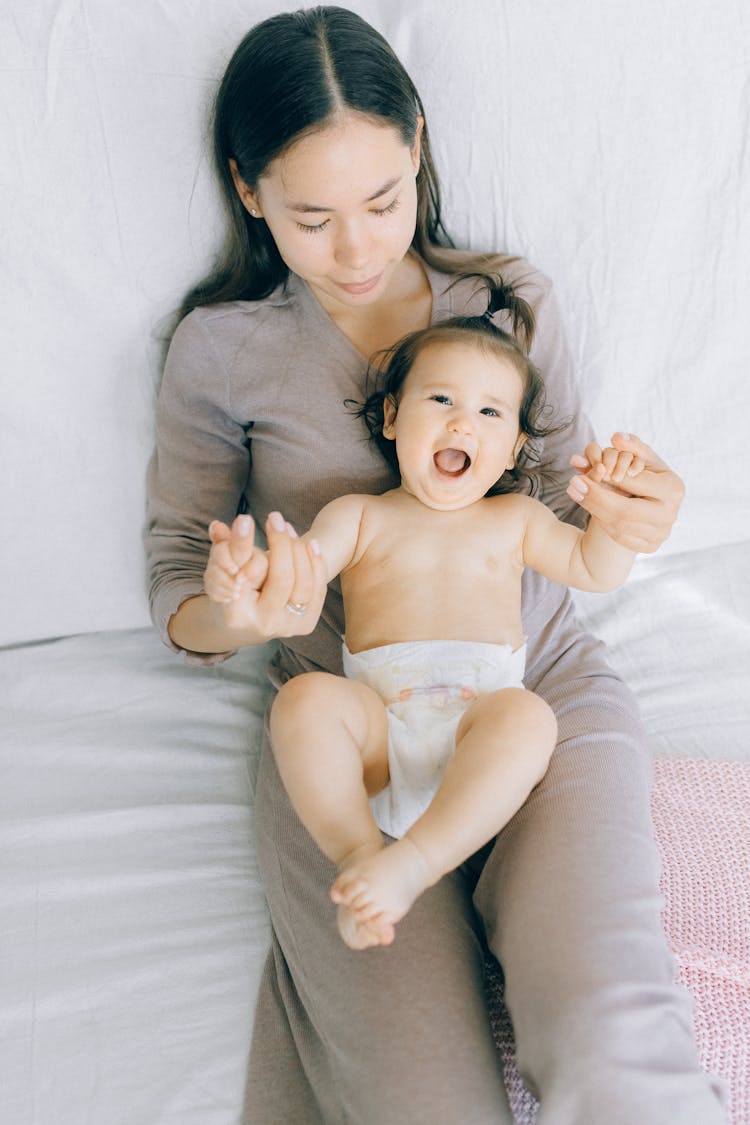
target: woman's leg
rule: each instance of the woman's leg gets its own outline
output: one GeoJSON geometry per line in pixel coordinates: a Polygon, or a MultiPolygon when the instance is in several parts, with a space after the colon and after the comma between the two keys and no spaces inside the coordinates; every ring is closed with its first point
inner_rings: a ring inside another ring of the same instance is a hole
{"type": "Polygon", "coordinates": [[[650,820],[650,766],[643,732],[628,690],[607,669],[599,644],[587,637],[564,645],[553,634],[573,630],[570,615],[562,612],[548,625],[547,649],[564,653],[550,669],[540,659],[527,682],[556,710],[560,740],[544,779],[498,838],[476,886],[475,901],[485,923],[488,943],[504,968],[508,1006],[514,1025],[519,1070],[541,1103],[539,1125],[575,1125],[606,1121],[608,1125],[716,1125],[725,1121],[716,1081],[701,1072],[694,1043],[689,996],[674,985],[674,966],[660,922],[659,861],[650,820]]]}
{"type": "Polygon", "coordinates": [[[261,988],[254,1031],[246,1114],[248,1125],[276,1125],[280,1122],[333,1125],[502,1125],[511,1123],[498,1055],[492,1039],[484,993],[483,947],[476,933],[470,883],[463,874],[453,872],[423,894],[400,925],[392,946],[355,953],[339,939],[328,890],[335,874],[292,810],[278,775],[272,752],[265,746],[254,800],[259,857],[274,930],[274,945],[261,988]]]}

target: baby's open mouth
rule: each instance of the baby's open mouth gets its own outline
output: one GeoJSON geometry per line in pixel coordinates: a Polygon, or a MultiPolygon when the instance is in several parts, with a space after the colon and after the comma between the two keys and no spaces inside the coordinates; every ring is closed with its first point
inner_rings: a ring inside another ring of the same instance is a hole
{"type": "Polygon", "coordinates": [[[438,451],[434,456],[434,462],[437,469],[442,473],[454,476],[458,476],[465,472],[469,467],[471,463],[471,459],[465,451],[453,448],[447,448],[438,451]]]}

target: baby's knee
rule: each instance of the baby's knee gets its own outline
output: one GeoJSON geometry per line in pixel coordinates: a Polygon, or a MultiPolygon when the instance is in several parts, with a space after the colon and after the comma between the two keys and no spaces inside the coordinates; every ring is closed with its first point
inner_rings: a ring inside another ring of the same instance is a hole
{"type": "Polygon", "coordinates": [[[518,703],[522,713],[529,727],[539,739],[540,746],[546,749],[548,757],[552,754],[558,738],[558,723],[554,712],[547,702],[534,692],[524,689],[520,694],[518,703]]]}
{"type": "Polygon", "coordinates": [[[537,752],[545,768],[557,742],[558,726],[556,717],[550,706],[539,696],[530,690],[512,687],[504,689],[489,697],[490,705],[496,713],[497,719],[520,740],[529,749],[537,752]]]}
{"type": "Polygon", "coordinates": [[[332,678],[326,673],[309,672],[296,676],[289,680],[280,688],[272,705],[270,717],[271,736],[282,734],[289,725],[308,722],[310,718],[320,714],[320,709],[331,690],[325,682],[332,678]]]}

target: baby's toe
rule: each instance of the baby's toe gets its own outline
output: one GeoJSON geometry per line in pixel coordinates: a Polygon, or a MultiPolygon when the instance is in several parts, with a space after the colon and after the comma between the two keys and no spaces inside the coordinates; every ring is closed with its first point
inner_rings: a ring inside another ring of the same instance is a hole
{"type": "Polygon", "coordinates": [[[356,892],[358,881],[354,879],[350,873],[342,872],[336,879],[332,885],[330,891],[330,896],[335,903],[350,905],[353,896],[356,892]]]}

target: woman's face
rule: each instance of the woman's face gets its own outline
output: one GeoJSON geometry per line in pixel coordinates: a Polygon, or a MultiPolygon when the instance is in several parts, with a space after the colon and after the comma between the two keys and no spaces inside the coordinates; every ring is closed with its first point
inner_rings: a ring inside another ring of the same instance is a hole
{"type": "Polygon", "coordinates": [[[416,222],[420,124],[413,148],[406,146],[394,126],[374,124],[372,120],[347,110],[326,130],[305,136],[269,166],[252,192],[233,171],[240,198],[251,214],[253,207],[268,226],[286,265],[308,283],[328,313],[371,306],[386,294],[412,242],[416,222]]]}

